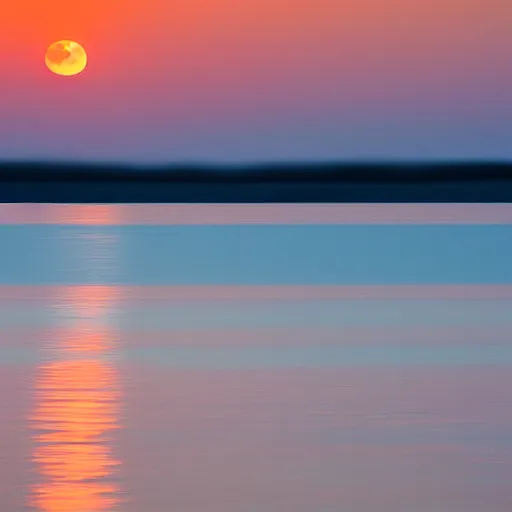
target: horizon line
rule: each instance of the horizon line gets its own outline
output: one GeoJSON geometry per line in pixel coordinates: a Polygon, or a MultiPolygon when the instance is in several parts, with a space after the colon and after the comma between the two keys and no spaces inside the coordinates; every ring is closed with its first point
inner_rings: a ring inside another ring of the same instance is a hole
{"type": "Polygon", "coordinates": [[[240,164],[174,164],[153,166],[89,163],[42,162],[38,163],[22,162],[0,163],[0,203],[239,203],[484,203],[512,203],[512,162],[455,161],[451,162],[348,162],[296,162],[240,164]]]}

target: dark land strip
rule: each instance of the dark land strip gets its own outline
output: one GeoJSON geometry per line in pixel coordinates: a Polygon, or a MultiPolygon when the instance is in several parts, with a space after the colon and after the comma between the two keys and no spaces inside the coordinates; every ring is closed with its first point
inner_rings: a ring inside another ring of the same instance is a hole
{"type": "Polygon", "coordinates": [[[228,165],[224,166],[192,165],[146,166],[57,163],[7,163],[0,163],[0,202],[77,203],[325,203],[442,202],[476,203],[483,202],[512,202],[512,163],[484,163],[480,162],[444,163],[372,163],[282,164],[228,165]]]}

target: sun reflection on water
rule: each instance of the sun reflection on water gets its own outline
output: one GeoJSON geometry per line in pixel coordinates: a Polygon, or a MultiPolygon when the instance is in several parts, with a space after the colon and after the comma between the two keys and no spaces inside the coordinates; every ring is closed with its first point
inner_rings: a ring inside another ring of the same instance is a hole
{"type": "MultiPolygon", "coordinates": [[[[116,288],[111,286],[82,285],[60,288],[53,305],[56,319],[56,328],[44,343],[43,360],[39,367],[35,385],[35,406],[30,420],[34,445],[32,458],[36,471],[36,477],[30,493],[30,507],[42,512],[94,512],[119,510],[121,491],[119,481],[120,460],[115,454],[115,433],[121,426],[121,396],[120,381],[115,359],[117,340],[115,321],[116,288]]],[[[105,237],[99,232],[98,240],[104,249],[105,237]]],[[[94,244],[94,236],[87,234],[91,248],[94,244]]],[[[94,261],[89,261],[90,266],[94,266],[94,261]]]]}

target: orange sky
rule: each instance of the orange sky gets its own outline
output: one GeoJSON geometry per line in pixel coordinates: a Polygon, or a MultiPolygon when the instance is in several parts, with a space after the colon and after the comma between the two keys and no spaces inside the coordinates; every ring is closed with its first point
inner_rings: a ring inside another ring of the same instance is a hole
{"type": "Polygon", "coordinates": [[[313,0],[89,0],[76,7],[63,0],[47,1],[27,0],[3,5],[0,23],[0,62],[6,77],[0,96],[0,131],[7,149],[17,147],[29,154],[39,148],[59,153],[56,127],[65,124],[77,129],[75,136],[67,135],[66,144],[86,156],[144,155],[144,151],[167,158],[189,153],[191,157],[216,153],[227,158],[236,153],[284,156],[303,150],[313,155],[345,155],[353,147],[365,148],[369,155],[380,147],[392,153],[416,148],[428,156],[452,146],[457,151],[507,152],[508,127],[512,121],[512,34],[510,27],[512,4],[503,0],[313,0]],[[90,65],[78,82],[57,80],[45,70],[43,57],[48,43],[65,38],[75,39],[87,48],[90,65]],[[49,110],[56,101],[72,101],[81,98],[72,113],[49,110]],[[107,133],[117,132],[108,148],[103,142],[107,133]],[[145,124],[143,132],[134,125],[145,124]],[[45,138],[37,138],[45,130],[45,138]]]}

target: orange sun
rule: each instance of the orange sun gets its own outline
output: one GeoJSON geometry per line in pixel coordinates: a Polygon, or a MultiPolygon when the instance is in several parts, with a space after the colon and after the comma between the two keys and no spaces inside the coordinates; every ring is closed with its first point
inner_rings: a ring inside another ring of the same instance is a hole
{"type": "Polygon", "coordinates": [[[87,55],[84,48],[78,43],[70,40],[62,40],[54,43],[49,46],[46,52],[45,59],[45,63],[49,70],[58,75],[65,76],[72,76],[81,73],[85,68],[87,64],[87,55]]]}

